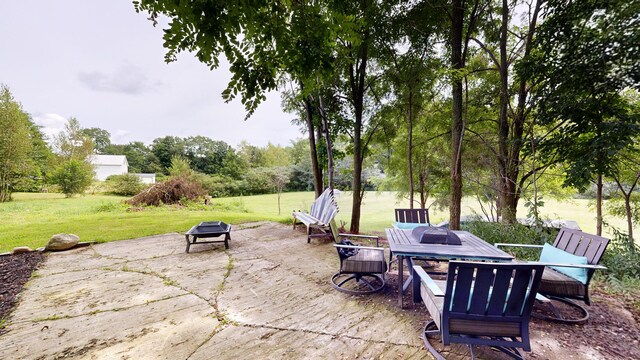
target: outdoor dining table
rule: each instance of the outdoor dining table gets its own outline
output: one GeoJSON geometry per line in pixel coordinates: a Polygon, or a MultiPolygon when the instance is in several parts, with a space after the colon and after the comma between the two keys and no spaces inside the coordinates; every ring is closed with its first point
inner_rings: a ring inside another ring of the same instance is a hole
{"type": "MultiPolygon", "coordinates": [[[[398,262],[398,268],[399,304],[402,309],[403,305],[403,294],[410,284],[413,278],[412,258],[416,257],[447,261],[452,259],[486,261],[509,262],[515,259],[511,255],[497,248],[478,237],[466,231],[452,231],[461,239],[461,245],[453,245],[420,243],[420,241],[412,236],[412,230],[390,228],[385,229],[392,256],[397,256],[398,262]],[[408,279],[404,282],[403,266],[405,259],[408,261],[409,275],[408,279]]],[[[414,290],[413,298],[415,301],[417,295],[414,290]]]]}

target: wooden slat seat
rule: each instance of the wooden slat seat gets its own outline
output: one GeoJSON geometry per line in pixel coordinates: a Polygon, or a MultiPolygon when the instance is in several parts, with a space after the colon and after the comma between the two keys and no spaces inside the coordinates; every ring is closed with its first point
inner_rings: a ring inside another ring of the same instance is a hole
{"type": "MultiPolygon", "coordinates": [[[[541,282],[539,293],[547,297],[563,302],[580,310],[583,316],[579,318],[564,318],[558,310],[554,309],[556,316],[539,316],[546,319],[560,322],[573,323],[582,323],[588,320],[589,314],[586,308],[570,300],[572,299],[579,300],[590,306],[589,285],[595,270],[605,268],[598,265],[610,241],[609,239],[577,230],[563,227],[554,240],[553,247],[574,255],[587,258],[587,265],[570,264],[566,267],[577,267],[586,269],[586,282],[583,283],[550,267],[546,270],[541,282]]],[[[498,243],[495,247],[523,247],[542,248],[542,245],[533,245],[498,243]]],[[[553,267],[559,267],[555,263],[553,267]]]]}
{"type": "Polygon", "coordinates": [[[532,308],[545,267],[539,264],[507,263],[487,263],[450,261],[446,282],[431,279],[420,266],[412,267],[420,280],[420,295],[433,320],[426,325],[424,335],[425,345],[436,358],[442,358],[429,342],[429,337],[439,333],[444,345],[455,343],[486,345],[492,346],[516,358],[521,358],[521,354],[515,348],[521,348],[530,352],[529,331],[528,327],[532,308]]]}
{"type": "Polygon", "coordinates": [[[418,223],[423,224],[430,225],[430,222],[428,209],[395,209],[395,218],[396,222],[403,223],[418,223]]]}

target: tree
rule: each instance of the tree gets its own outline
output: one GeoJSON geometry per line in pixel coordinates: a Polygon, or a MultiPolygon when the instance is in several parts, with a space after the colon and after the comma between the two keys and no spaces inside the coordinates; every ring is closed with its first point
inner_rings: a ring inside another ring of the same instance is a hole
{"type": "Polygon", "coordinates": [[[621,92],[628,87],[637,89],[640,83],[640,51],[634,51],[640,41],[640,32],[637,27],[637,16],[640,4],[621,0],[568,2],[559,0],[548,0],[545,9],[547,16],[538,29],[535,53],[523,67],[522,74],[535,82],[534,99],[540,124],[558,130],[540,141],[538,147],[542,156],[547,158],[556,157],[567,164],[565,184],[583,189],[593,180],[597,185],[597,231],[600,236],[602,230],[602,178],[614,174],[613,158],[630,143],[639,131],[640,114],[631,112],[621,92]],[[627,29],[631,25],[636,28],[627,29]]]}
{"type": "Polygon", "coordinates": [[[168,170],[171,165],[174,156],[186,157],[185,144],[184,140],[180,137],[168,136],[154,139],[150,147],[152,152],[158,160],[165,174],[169,174],[168,170]]]}
{"type": "Polygon", "coordinates": [[[72,117],[68,119],[63,130],[58,135],[54,137],[54,144],[56,151],[63,159],[67,160],[74,159],[82,161],[86,161],[89,155],[93,154],[94,149],[93,140],[84,134],[79,122],[76,118],[72,117]]]}
{"type": "Polygon", "coordinates": [[[31,125],[28,114],[23,111],[21,105],[15,101],[7,86],[2,85],[0,89],[0,197],[0,202],[6,202],[11,200],[11,192],[16,180],[28,173],[31,167],[31,163],[30,154],[32,150],[32,143],[30,137],[30,131],[31,125]]]}
{"type": "Polygon", "coordinates": [[[194,173],[187,159],[183,157],[179,156],[174,156],[171,160],[171,164],[168,170],[169,175],[172,177],[187,177],[194,173]]]}
{"type": "Polygon", "coordinates": [[[268,174],[272,184],[277,193],[278,215],[282,214],[281,213],[281,194],[283,190],[287,184],[290,180],[290,172],[288,168],[284,167],[274,167],[269,169],[268,174]]]}
{"type": "Polygon", "coordinates": [[[72,158],[62,163],[57,167],[52,176],[52,181],[59,186],[66,197],[72,197],[73,195],[82,193],[91,185],[94,175],[93,169],[91,165],[84,161],[72,158]]]}
{"type": "Polygon", "coordinates": [[[93,140],[94,147],[94,151],[98,154],[104,154],[109,145],[111,145],[111,142],[110,138],[111,134],[106,130],[94,127],[95,128],[88,128],[82,129],[82,133],[93,140]]]}

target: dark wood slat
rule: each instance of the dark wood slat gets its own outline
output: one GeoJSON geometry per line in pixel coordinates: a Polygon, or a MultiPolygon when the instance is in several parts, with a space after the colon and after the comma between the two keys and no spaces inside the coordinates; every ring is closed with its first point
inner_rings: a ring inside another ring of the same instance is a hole
{"type": "Polygon", "coordinates": [[[487,268],[479,268],[476,273],[471,300],[471,306],[468,312],[472,314],[484,315],[486,311],[486,307],[488,302],[488,298],[490,289],[493,284],[494,276],[493,269],[487,268]]]}
{"type": "Polygon", "coordinates": [[[582,240],[577,246],[574,252],[572,252],[576,255],[580,256],[584,256],[592,241],[591,237],[584,236],[582,240]]]}
{"type": "Polygon", "coordinates": [[[573,234],[573,235],[568,243],[565,248],[565,251],[571,253],[571,254],[575,254],[578,246],[583,240],[583,236],[580,234],[573,234]]]}
{"type": "Polygon", "coordinates": [[[470,292],[473,279],[474,275],[474,269],[469,267],[458,267],[457,270],[456,280],[455,291],[453,295],[451,311],[461,313],[466,313],[469,302],[470,292]]]}
{"type": "Polygon", "coordinates": [[[508,293],[510,280],[514,272],[510,269],[497,269],[495,277],[492,291],[487,310],[487,314],[492,315],[499,315],[503,314],[504,310],[504,306],[506,302],[508,293]]]}
{"type": "Polygon", "coordinates": [[[505,315],[510,316],[519,316],[523,308],[525,297],[529,283],[530,282],[526,279],[530,279],[532,275],[532,271],[523,269],[517,269],[513,278],[513,285],[510,292],[509,297],[507,301],[507,306],[505,311],[505,315]]]}
{"type": "Polygon", "coordinates": [[[573,234],[569,232],[569,231],[565,229],[561,229],[560,233],[559,233],[553,246],[560,249],[565,250],[565,249],[573,234]]]}

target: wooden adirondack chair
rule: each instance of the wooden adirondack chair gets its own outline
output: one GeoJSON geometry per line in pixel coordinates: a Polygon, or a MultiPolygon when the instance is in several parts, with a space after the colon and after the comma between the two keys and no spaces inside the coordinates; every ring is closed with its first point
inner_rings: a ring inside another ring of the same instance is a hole
{"type": "Polygon", "coordinates": [[[303,212],[299,210],[292,213],[293,219],[293,228],[295,229],[296,225],[303,224],[307,227],[307,238],[309,244],[312,237],[321,236],[330,236],[330,223],[338,213],[339,209],[332,190],[328,188],[312,203],[310,213],[303,212]],[[313,235],[310,233],[313,228],[321,230],[323,234],[313,235]]]}
{"type": "Polygon", "coordinates": [[[414,280],[414,289],[419,288],[420,297],[433,319],[426,324],[423,339],[426,347],[436,359],[444,359],[428,341],[440,335],[443,345],[454,343],[468,344],[473,359],[474,355],[472,345],[489,345],[517,359],[523,359],[518,347],[530,352],[529,322],[533,305],[544,269],[544,265],[538,265],[519,263],[488,263],[457,261],[450,261],[446,281],[433,280],[420,266],[413,266],[414,272],[418,278],[414,280]]]}
{"type": "MultiPolygon", "coordinates": [[[[540,285],[539,293],[550,299],[562,302],[576,309],[581,313],[580,317],[568,317],[562,314],[552,302],[548,302],[554,315],[550,316],[534,313],[534,316],[554,321],[566,323],[584,323],[589,319],[588,309],[570,299],[582,300],[586,305],[590,305],[589,290],[589,284],[596,269],[607,269],[598,264],[603,255],[610,240],[603,237],[568,228],[562,227],[553,243],[553,247],[573,255],[586,258],[583,264],[575,263],[556,263],[547,260],[543,261],[547,266],[540,285]],[[586,269],[586,279],[579,280],[562,272],[562,268],[586,269]]],[[[496,247],[517,247],[544,248],[544,245],[511,244],[497,242],[496,247]]]]}
{"type": "Polygon", "coordinates": [[[398,223],[417,223],[421,224],[430,225],[430,222],[428,209],[395,209],[395,221],[398,223]]]}

